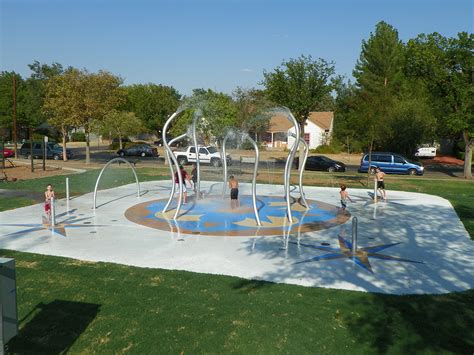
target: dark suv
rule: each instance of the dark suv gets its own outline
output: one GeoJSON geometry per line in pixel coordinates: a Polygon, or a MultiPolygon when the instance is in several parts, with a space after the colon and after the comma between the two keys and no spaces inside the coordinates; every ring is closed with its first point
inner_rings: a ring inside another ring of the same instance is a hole
{"type": "MultiPolygon", "coordinates": [[[[32,153],[34,158],[43,158],[43,142],[33,142],[33,149],[31,150],[31,142],[24,142],[19,151],[19,155],[23,156],[27,159],[30,159],[32,153]]],[[[58,144],[54,142],[47,142],[46,145],[46,159],[50,159],[59,160],[63,158],[63,147],[58,144]]],[[[66,149],[68,159],[72,158],[72,152],[70,149],[66,149]]]]}

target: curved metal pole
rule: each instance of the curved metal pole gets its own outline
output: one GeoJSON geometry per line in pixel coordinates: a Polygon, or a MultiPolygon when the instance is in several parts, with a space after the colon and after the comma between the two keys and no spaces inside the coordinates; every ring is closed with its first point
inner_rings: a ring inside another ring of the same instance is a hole
{"type": "Polygon", "coordinates": [[[97,207],[96,201],[97,195],[98,186],[103,173],[110,164],[117,161],[120,161],[125,163],[131,168],[135,178],[137,186],[137,197],[140,197],[140,187],[138,178],[135,169],[131,163],[127,160],[123,158],[119,157],[115,158],[114,158],[107,162],[100,172],[95,185],[93,197],[93,209],[95,210],[97,207]]]}
{"type": "Polygon", "coordinates": [[[227,173],[228,173],[227,169],[226,150],[226,145],[228,138],[232,136],[234,132],[230,131],[226,134],[226,135],[223,141],[222,146],[222,156],[223,176],[223,192],[222,194],[223,198],[225,197],[227,185],[227,173]]]}
{"type": "MultiPolygon", "coordinates": [[[[171,177],[172,183],[172,187],[169,199],[168,199],[167,203],[162,211],[164,213],[165,213],[169,206],[172,200],[175,193],[175,185],[173,164],[168,151],[166,151],[166,155],[169,163],[171,177]]],[[[188,134],[183,134],[179,136],[174,138],[169,142],[167,143],[170,145],[177,141],[182,139],[186,137],[187,135],[188,134]]]]}
{"type": "MultiPolygon", "coordinates": [[[[168,127],[174,118],[176,118],[183,110],[178,110],[169,117],[165,124],[163,128],[162,136],[163,144],[168,155],[171,159],[175,165],[176,171],[180,171],[178,162],[176,158],[171,150],[167,141],[166,134],[168,127]]],[[[179,213],[182,204],[183,190],[183,181],[182,177],[180,173],[178,173],[179,193],[178,202],[175,213],[172,219],[176,219],[179,213]]],[[[164,214],[167,210],[162,210],[164,214]]],[[[175,184],[173,181],[173,185],[175,184]]]]}
{"type": "MultiPolygon", "coordinates": [[[[303,189],[303,175],[306,162],[308,157],[309,151],[309,146],[306,142],[301,136],[300,139],[299,143],[302,143],[304,147],[304,158],[302,164],[300,161],[299,168],[299,182],[300,200],[302,205],[308,209],[309,209],[309,206],[306,201],[303,189]]],[[[291,136],[295,138],[295,134],[292,133],[291,136]]]]}
{"type": "Polygon", "coordinates": [[[195,113],[193,118],[192,127],[192,136],[195,149],[196,159],[197,178],[196,185],[196,198],[200,199],[199,198],[200,194],[200,162],[198,146],[196,132],[196,123],[199,118],[203,118],[202,117],[197,115],[199,114],[195,113]]]}
{"type": "Polygon", "coordinates": [[[309,153],[309,146],[306,141],[302,138],[300,136],[300,142],[303,143],[304,147],[304,158],[302,164],[300,161],[299,172],[299,182],[300,198],[300,202],[301,200],[303,206],[307,209],[309,209],[309,206],[305,198],[305,197],[303,189],[303,176],[305,168],[305,166],[309,153]]]}
{"type": "Polygon", "coordinates": [[[287,216],[290,223],[293,223],[291,208],[290,197],[289,184],[291,176],[291,168],[293,164],[294,159],[299,144],[300,136],[300,128],[294,116],[293,116],[290,111],[287,117],[293,124],[295,128],[295,142],[292,147],[287,159],[285,167],[284,186],[285,194],[285,198],[287,205],[287,216]]]}
{"type": "Polygon", "coordinates": [[[244,137],[250,142],[251,142],[255,149],[255,160],[253,176],[252,185],[252,200],[254,212],[256,220],[258,226],[262,225],[259,217],[258,210],[256,204],[256,181],[258,169],[259,161],[259,151],[258,147],[256,143],[252,138],[247,135],[244,137]]]}

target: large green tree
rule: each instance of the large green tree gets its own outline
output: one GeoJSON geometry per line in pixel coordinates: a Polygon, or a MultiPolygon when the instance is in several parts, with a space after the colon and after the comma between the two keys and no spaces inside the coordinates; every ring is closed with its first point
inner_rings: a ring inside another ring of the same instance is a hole
{"type": "Polygon", "coordinates": [[[34,61],[33,63],[28,65],[28,66],[32,73],[25,81],[25,94],[26,98],[25,107],[25,111],[28,118],[29,125],[32,127],[36,127],[46,121],[47,117],[44,116],[44,112],[42,108],[44,103],[46,87],[48,80],[55,76],[62,74],[65,70],[61,64],[55,62],[51,64],[43,64],[38,61],[34,61]]]}
{"type": "Polygon", "coordinates": [[[142,121],[147,129],[151,132],[153,132],[159,136],[166,120],[171,114],[175,112],[179,105],[181,96],[177,90],[169,86],[159,85],[151,84],[137,84],[125,87],[127,94],[127,103],[124,108],[127,111],[134,112],[138,118],[142,121]]]}
{"type": "Polygon", "coordinates": [[[64,121],[64,126],[68,125],[83,128],[86,136],[86,164],[90,163],[90,133],[96,130],[100,129],[100,124],[111,110],[115,109],[123,104],[125,100],[125,94],[121,87],[122,79],[105,71],[100,71],[97,73],[91,73],[85,70],[69,69],[63,74],[54,77],[49,80],[46,87],[46,95],[44,107],[44,111],[52,122],[56,124],[62,124],[59,122],[64,121]]]}
{"type": "Polygon", "coordinates": [[[370,152],[375,144],[378,143],[387,136],[389,127],[388,121],[396,94],[402,83],[403,71],[403,45],[398,36],[398,32],[390,25],[382,21],[377,24],[375,32],[371,34],[368,40],[362,40],[362,46],[361,53],[353,72],[358,90],[358,104],[356,110],[360,120],[365,128],[370,152]]]}
{"type": "Polygon", "coordinates": [[[214,143],[214,140],[218,140],[223,138],[228,129],[238,127],[237,118],[237,109],[232,97],[226,94],[214,91],[210,89],[194,89],[192,95],[184,100],[183,104],[186,108],[185,112],[178,117],[171,130],[172,134],[177,135],[182,134],[190,130],[194,116],[197,114],[203,118],[198,121],[197,127],[200,137],[208,144],[214,143]]]}
{"type": "Polygon", "coordinates": [[[115,137],[119,139],[119,149],[123,149],[122,139],[130,135],[136,135],[145,131],[145,128],[142,121],[136,117],[135,113],[115,110],[107,113],[104,119],[100,124],[100,133],[115,137]]]}
{"type": "Polygon", "coordinates": [[[431,103],[435,110],[438,122],[438,135],[445,136],[462,137],[465,146],[464,177],[472,178],[471,166],[472,162],[472,153],[474,146],[474,93],[473,78],[474,58],[472,54],[474,49],[474,35],[462,32],[453,38],[447,38],[437,33],[427,34],[422,34],[407,43],[407,56],[406,75],[411,78],[420,79],[427,87],[431,96],[431,103]]]}
{"type": "Polygon", "coordinates": [[[304,124],[308,117],[311,111],[320,110],[326,110],[327,103],[331,101],[330,95],[335,87],[334,77],[335,71],[334,64],[323,59],[314,59],[310,56],[303,56],[296,59],[291,59],[283,63],[270,72],[264,71],[264,78],[262,83],[265,87],[265,91],[268,99],[280,105],[288,107],[294,115],[300,125],[302,134],[304,132],[304,124]]]}

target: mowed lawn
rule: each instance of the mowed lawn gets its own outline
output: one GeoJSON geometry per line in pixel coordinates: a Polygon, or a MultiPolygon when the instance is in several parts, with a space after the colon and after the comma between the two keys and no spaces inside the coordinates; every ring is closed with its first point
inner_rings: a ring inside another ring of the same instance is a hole
{"type": "MultiPolygon", "coordinates": [[[[298,354],[311,353],[472,353],[474,349],[474,290],[437,296],[396,296],[268,283],[229,277],[156,269],[137,268],[107,263],[92,263],[69,259],[2,250],[1,255],[16,258],[20,335],[8,343],[8,353],[57,353],[68,351],[75,353],[228,353],[270,353],[281,352],[298,354]]],[[[429,193],[449,198],[473,239],[474,231],[474,183],[462,181],[433,181],[421,179],[400,179],[388,177],[387,188],[429,193]]],[[[54,183],[59,196],[63,196],[64,177],[47,178],[2,185],[9,189],[42,192],[46,183],[54,183]]],[[[361,187],[361,178],[354,175],[309,174],[307,184],[334,186],[334,181],[347,183],[351,188],[361,187]]],[[[69,177],[75,195],[92,191],[98,171],[91,171],[69,177]]],[[[104,176],[103,188],[134,181],[126,169],[118,169],[104,176]]],[[[140,180],[169,179],[164,170],[158,173],[153,169],[138,169],[140,180]]],[[[34,202],[26,197],[0,199],[0,210],[34,202]]]]}

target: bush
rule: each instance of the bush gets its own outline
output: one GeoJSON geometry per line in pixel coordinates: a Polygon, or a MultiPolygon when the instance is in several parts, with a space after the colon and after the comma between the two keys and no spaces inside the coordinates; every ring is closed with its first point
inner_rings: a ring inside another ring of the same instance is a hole
{"type": "Polygon", "coordinates": [[[74,142],[84,142],[86,141],[86,137],[85,133],[81,132],[75,132],[71,134],[71,141],[74,142]]]}
{"type": "MultiPolygon", "coordinates": [[[[138,145],[143,144],[147,144],[147,142],[139,141],[135,142],[122,142],[122,145],[123,149],[138,145]]],[[[113,143],[109,145],[109,150],[118,150],[119,148],[119,142],[117,141],[118,142],[113,142],[113,143]]]]}
{"type": "Polygon", "coordinates": [[[323,145],[316,147],[318,148],[312,149],[309,151],[312,153],[333,154],[337,154],[341,152],[342,151],[342,147],[340,145],[334,144],[330,144],[332,145],[323,145]]]}

